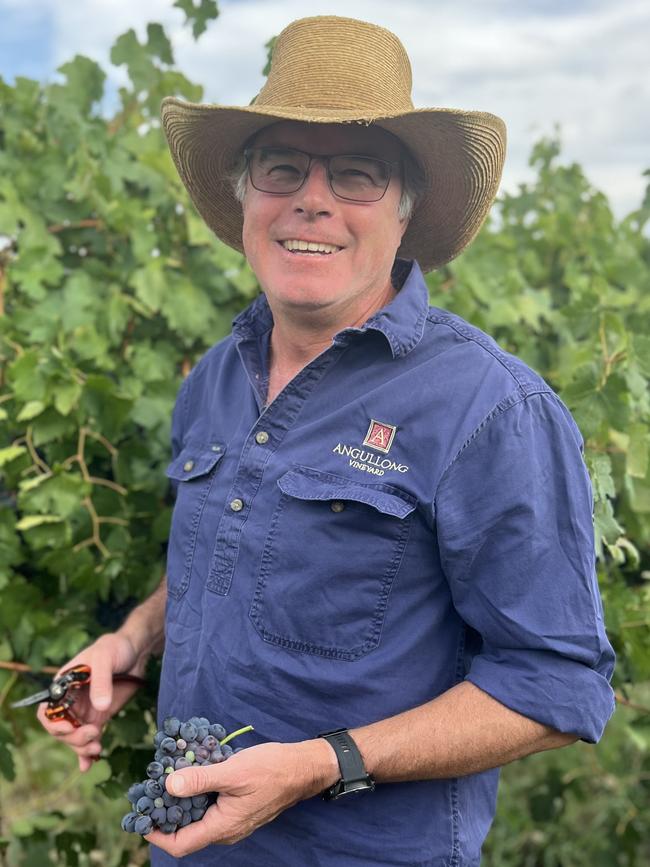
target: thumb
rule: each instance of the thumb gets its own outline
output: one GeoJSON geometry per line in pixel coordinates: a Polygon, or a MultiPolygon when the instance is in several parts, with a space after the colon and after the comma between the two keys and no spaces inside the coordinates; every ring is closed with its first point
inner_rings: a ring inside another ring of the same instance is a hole
{"type": "Polygon", "coordinates": [[[178,797],[184,797],[218,791],[224,782],[225,775],[222,769],[226,762],[218,764],[180,769],[170,774],[166,782],[166,789],[169,794],[178,797]]]}
{"type": "Polygon", "coordinates": [[[95,664],[92,669],[89,691],[90,702],[97,711],[105,711],[110,705],[112,701],[113,681],[112,664],[107,664],[99,665],[95,664]]]}

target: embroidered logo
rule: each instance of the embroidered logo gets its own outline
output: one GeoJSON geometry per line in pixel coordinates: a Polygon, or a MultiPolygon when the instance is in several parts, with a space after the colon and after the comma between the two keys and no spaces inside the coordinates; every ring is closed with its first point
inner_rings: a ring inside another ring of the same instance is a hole
{"type": "Polygon", "coordinates": [[[396,431],[396,426],[384,423],[371,419],[369,427],[365,438],[363,441],[363,445],[377,450],[387,454],[391,447],[396,431]]]}

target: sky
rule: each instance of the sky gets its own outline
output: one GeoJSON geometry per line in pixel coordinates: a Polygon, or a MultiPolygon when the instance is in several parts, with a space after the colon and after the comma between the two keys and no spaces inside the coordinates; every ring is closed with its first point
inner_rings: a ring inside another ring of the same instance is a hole
{"type": "Polygon", "coordinates": [[[124,70],[109,66],[109,50],[116,37],[131,27],[143,39],[148,21],[162,22],[171,40],[178,69],[205,88],[204,101],[230,105],[247,105],[260,88],[266,55],[264,44],[290,21],[307,15],[335,14],[364,19],[389,28],[402,40],[413,67],[413,101],[417,107],[448,107],[489,111],[502,117],[508,128],[508,155],[501,189],[512,190],[533,176],[527,164],[533,143],[559,126],[563,160],[580,162],[592,184],[606,194],[619,218],[640,205],[647,181],[641,175],[650,165],[650,4],[647,0],[325,0],[313,3],[301,0],[219,0],[220,14],[197,43],[183,24],[184,14],[165,0],[0,0],[0,76],[11,83],[18,74],[45,81],[57,79],[56,68],[79,53],[97,60],[109,75],[107,105],[124,79],[124,70]]]}

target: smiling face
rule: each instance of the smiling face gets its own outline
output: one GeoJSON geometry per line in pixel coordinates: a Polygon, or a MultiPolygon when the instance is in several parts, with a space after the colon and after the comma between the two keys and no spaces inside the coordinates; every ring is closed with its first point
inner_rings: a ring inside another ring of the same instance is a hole
{"type": "MultiPolygon", "coordinates": [[[[387,302],[393,296],[389,275],[407,223],[398,217],[401,188],[399,168],[395,168],[385,195],[378,202],[366,203],[345,201],[334,195],[329,185],[324,161],[315,160],[303,185],[296,193],[275,196],[255,189],[248,178],[243,207],[243,242],[245,254],[266,295],[275,317],[280,314],[292,315],[322,311],[329,319],[352,325],[387,302]],[[325,246],[316,251],[304,250],[305,242],[325,246]]],[[[401,147],[397,139],[380,128],[355,124],[322,124],[287,121],[274,124],[262,130],[255,139],[254,146],[288,147],[319,155],[352,154],[372,156],[389,161],[400,160],[401,147]]]]}

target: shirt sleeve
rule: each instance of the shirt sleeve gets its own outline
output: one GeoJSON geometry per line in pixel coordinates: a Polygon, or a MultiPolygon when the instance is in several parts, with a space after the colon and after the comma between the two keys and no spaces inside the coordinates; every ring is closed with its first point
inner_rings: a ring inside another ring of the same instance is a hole
{"type": "Polygon", "coordinates": [[[590,742],[598,741],[615,705],[610,683],[615,655],[606,635],[595,569],[592,487],[582,454],[582,438],[567,408],[553,392],[539,392],[502,403],[475,432],[443,474],[436,496],[436,521],[441,560],[458,613],[482,638],[481,650],[472,659],[465,678],[508,707],[532,719],[590,742]]]}

